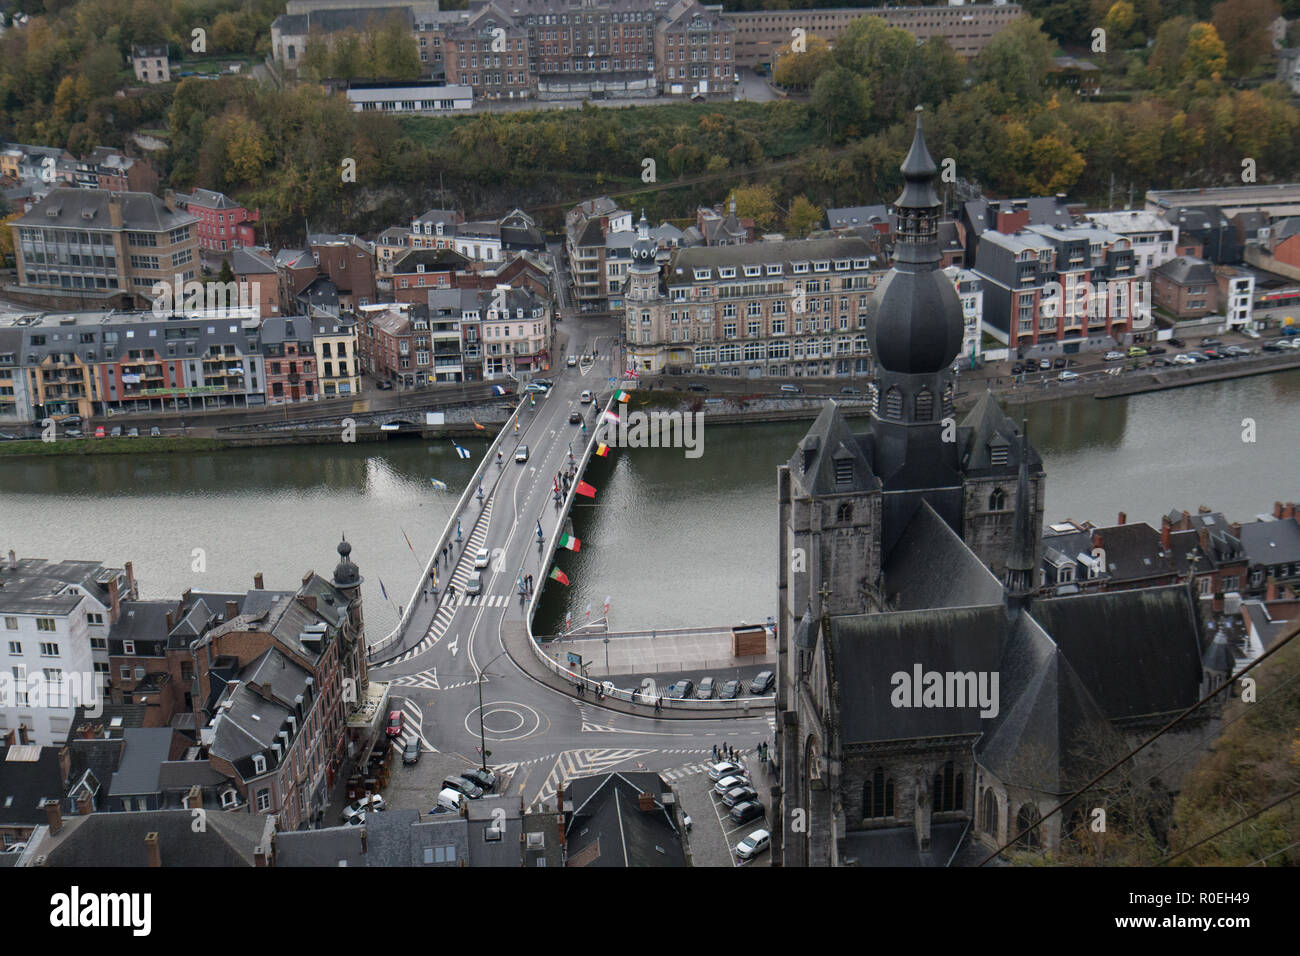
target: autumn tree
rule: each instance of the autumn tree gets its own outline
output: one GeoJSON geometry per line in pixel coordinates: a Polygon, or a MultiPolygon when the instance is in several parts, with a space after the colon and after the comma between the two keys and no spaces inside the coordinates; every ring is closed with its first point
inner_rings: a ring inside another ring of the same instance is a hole
{"type": "Polygon", "coordinates": [[[728,199],[735,202],[737,216],[742,219],[753,219],[759,230],[768,231],[776,227],[778,220],[775,194],[771,186],[766,184],[753,184],[735,188],[728,199]]]}
{"type": "Polygon", "coordinates": [[[798,238],[806,237],[809,233],[818,227],[823,217],[823,210],[814,204],[803,195],[793,197],[786,219],[786,230],[789,235],[798,238]]]}
{"type": "Polygon", "coordinates": [[[1148,67],[1163,86],[1174,86],[1182,79],[1183,73],[1182,61],[1187,48],[1188,37],[1193,21],[1181,16],[1170,19],[1159,26],[1148,62],[1148,67]]]}
{"type": "Polygon", "coordinates": [[[1272,51],[1271,40],[1271,24],[1281,14],[1277,0],[1225,0],[1214,7],[1212,23],[1226,50],[1228,71],[1236,75],[1250,75],[1269,59],[1272,51]]]}
{"type": "Polygon", "coordinates": [[[1046,76],[1052,66],[1055,44],[1041,31],[1042,21],[1021,15],[995,36],[975,60],[975,72],[978,80],[991,83],[1012,101],[1006,105],[1018,104],[1023,106],[1035,102],[1041,97],[1046,76]]]}
{"type": "Polygon", "coordinates": [[[1111,5],[1102,21],[1101,26],[1106,32],[1107,51],[1115,53],[1141,42],[1145,39],[1136,28],[1136,11],[1132,3],[1127,0],[1119,0],[1111,5]]]}
{"type": "Polygon", "coordinates": [[[822,71],[828,67],[831,61],[831,53],[829,45],[822,37],[809,33],[804,39],[804,50],[795,53],[792,48],[793,42],[778,49],[776,66],[773,72],[773,79],[778,85],[793,89],[805,90],[811,88],[822,71]]]}
{"type": "Polygon", "coordinates": [[[1182,76],[1197,79],[1216,78],[1223,73],[1227,64],[1227,52],[1213,24],[1197,23],[1192,25],[1188,32],[1186,50],[1182,59],[1182,76]]]}
{"type": "MultiPolygon", "coordinates": [[[[870,88],[866,79],[840,66],[833,66],[818,77],[814,86],[811,101],[813,111],[825,124],[829,138],[836,143],[859,136],[864,132],[871,108],[870,88]]],[[[876,17],[866,17],[871,20],[881,19],[876,17]]]]}

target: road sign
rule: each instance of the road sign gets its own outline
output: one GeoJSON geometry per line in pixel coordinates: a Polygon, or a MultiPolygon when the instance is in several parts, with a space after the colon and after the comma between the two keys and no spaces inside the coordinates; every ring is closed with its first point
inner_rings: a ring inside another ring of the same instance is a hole
{"type": "Polygon", "coordinates": [[[582,659],[580,655],[572,652],[567,652],[567,661],[569,665],[581,667],[582,665],[582,659]]]}

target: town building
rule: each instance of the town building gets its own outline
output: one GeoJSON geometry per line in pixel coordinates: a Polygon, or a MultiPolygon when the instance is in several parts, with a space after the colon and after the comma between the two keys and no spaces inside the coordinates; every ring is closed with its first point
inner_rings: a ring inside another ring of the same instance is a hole
{"type": "Polygon", "coordinates": [[[338,234],[314,234],[309,236],[309,249],[316,262],[318,274],[327,278],[337,288],[339,305],[346,310],[376,302],[375,246],[354,235],[338,234]]]}
{"type": "Polygon", "coordinates": [[[0,742],[52,746],[65,741],[79,705],[93,706],[107,698],[108,633],[120,614],[121,602],[136,597],[136,585],[130,561],[122,568],[109,568],[95,561],[51,561],[35,558],[18,559],[12,549],[0,569],[0,613],[6,661],[0,685],[0,742]]]}
{"type": "Polygon", "coordinates": [[[649,772],[623,772],[573,778],[566,782],[562,793],[556,795],[564,820],[565,865],[569,867],[683,867],[687,865],[677,801],[670,788],[658,774],[649,772]]]}
{"type": "Polygon", "coordinates": [[[317,375],[319,369],[313,337],[313,317],[274,316],[263,320],[260,331],[260,340],[265,367],[266,401],[270,405],[317,400],[320,396],[317,375]]]}
{"type": "Polygon", "coordinates": [[[171,82],[168,47],[164,44],[133,46],[131,60],[133,72],[138,80],[153,84],[171,82]]]}
{"type": "Polygon", "coordinates": [[[350,82],[345,95],[355,112],[370,112],[412,114],[444,114],[469,111],[472,107],[474,92],[470,85],[438,82],[385,81],[381,82],[350,82]]]}
{"type": "Polygon", "coordinates": [[[872,269],[868,244],[858,237],[757,242],[743,245],[701,246],[679,249],[662,275],[647,220],[642,215],[627,280],[624,312],[628,365],[642,372],[689,373],[707,371],[725,375],[818,377],[866,375],[871,369],[866,306],[882,272],[872,269]]]}
{"type": "Polygon", "coordinates": [[[338,316],[320,315],[308,317],[314,330],[313,341],[319,385],[317,396],[324,399],[339,397],[359,396],[361,391],[359,341],[356,318],[351,313],[338,316]]]}
{"type": "Polygon", "coordinates": [[[535,39],[516,15],[494,0],[472,4],[467,20],[448,26],[443,36],[442,65],[448,83],[470,88],[474,100],[483,101],[526,99],[534,96],[537,88],[536,72],[545,48],[535,45],[535,39]]]}
{"type": "Polygon", "coordinates": [[[983,317],[983,285],[980,276],[973,271],[956,266],[945,266],[942,270],[954,284],[961,302],[963,318],[963,334],[962,345],[958,358],[965,363],[973,364],[982,355],[983,317]]]}
{"type": "Polygon", "coordinates": [[[1263,211],[1272,219],[1300,215],[1300,183],[1285,184],[1256,184],[1198,189],[1164,190],[1148,190],[1145,195],[1146,210],[1163,215],[1171,223],[1177,219],[1179,210],[1187,208],[1214,209],[1229,217],[1244,211],[1263,211]]]}
{"type": "Polygon", "coordinates": [[[723,11],[723,5],[705,5],[693,0],[679,0],[662,11],[654,33],[653,61],[659,74],[659,87],[665,95],[700,96],[731,94],[736,85],[735,42],[736,28],[723,11]]]}
{"type": "MultiPolygon", "coordinates": [[[[948,865],[981,862],[1005,846],[1027,851],[1063,849],[1078,840],[1090,801],[1069,799],[1092,775],[1092,760],[1104,766],[1201,698],[1202,679],[1199,610],[1187,588],[1180,585],[1047,598],[1037,596],[1045,474],[1026,434],[986,392],[950,438],[953,370],[962,339],[962,310],[954,284],[939,272],[937,169],[924,143],[919,122],[904,164],[893,267],[871,298],[869,329],[880,398],[863,433],[853,434],[836,402],[830,402],[778,474],[780,565],[775,749],[781,795],[772,803],[773,862],[788,866],[861,865],[948,865]],[[922,686],[935,687],[927,673],[939,674],[940,700],[923,700],[922,686]],[[990,694],[991,674],[1001,675],[1000,687],[990,694]],[[964,675],[960,697],[950,675],[964,675]]],[[[1175,789],[1184,765],[1161,756],[1139,771],[1175,789]]],[[[1209,716],[1202,710],[1182,733],[1197,734],[1209,716]]]]}
{"type": "Polygon", "coordinates": [[[993,231],[1008,235],[1032,225],[1072,227],[1076,222],[1076,206],[1067,203],[1065,194],[1061,193],[1053,197],[1031,197],[1023,199],[989,200],[983,198],[968,200],[963,203],[958,221],[965,246],[965,266],[974,268],[978,262],[979,242],[986,231],[993,231]]]}
{"type": "Polygon", "coordinates": [[[1095,96],[1101,93],[1100,78],[1100,68],[1092,62],[1069,56],[1054,56],[1048,75],[1048,82],[1052,85],[1075,93],[1080,96],[1095,96]]]}
{"type": "Polygon", "coordinates": [[[1175,320],[1202,318],[1218,311],[1218,284],[1213,266],[1205,260],[1186,256],[1181,256],[1151,271],[1153,302],[1156,308],[1175,320]]]}
{"type": "Polygon", "coordinates": [[[1086,213],[1086,218],[1112,233],[1129,238],[1134,254],[1135,275],[1147,279],[1151,270],[1166,263],[1175,257],[1178,240],[1178,227],[1171,224],[1158,214],[1142,210],[1124,210],[1126,211],[1086,213]]]}
{"type": "Polygon", "coordinates": [[[260,221],[260,211],[248,210],[241,204],[222,193],[199,188],[190,194],[176,194],[177,205],[187,211],[197,219],[196,229],[201,249],[207,252],[225,252],[232,249],[256,245],[254,224],[260,221]]]}
{"type": "Polygon", "coordinates": [[[377,30],[390,18],[398,18],[408,30],[413,32],[416,20],[412,5],[390,5],[378,6],[367,3],[355,3],[345,7],[312,6],[299,13],[287,12],[276,17],[271,23],[271,52],[277,63],[285,69],[298,70],[309,41],[317,37],[330,44],[335,36],[350,31],[356,34],[363,34],[377,30]]]}
{"type": "Polygon", "coordinates": [[[77,161],[74,174],[74,184],[81,188],[102,189],[118,192],[133,192],[152,193],[157,189],[159,181],[157,172],[149,161],[141,158],[128,156],[117,150],[107,147],[96,147],[86,159],[77,161]]]}
{"type": "Polygon", "coordinates": [[[37,829],[47,823],[48,817],[44,804],[50,798],[57,800],[62,796],[65,773],[60,760],[61,748],[57,746],[42,746],[35,744],[9,744],[6,739],[0,739],[0,794],[5,795],[0,802],[0,851],[7,854],[20,850],[19,845],[27,843],[37,829]]]}
{"type": "Polygon", "coordinates": [[[277,265],[269,249],[251,246],[234,248],[223,256],[222,261],[229,264],[236,284],[235,296],[232,301],[253,308],[259,317],[269,317],[283,314],[288,311],[288,285],[286,275],[277,265]]]}
{"type": "Polygon", "coordinates": [[[609,287],[609,255],[608,236],[632,230],[632,212],[620,209],[608,196],[580,203],[566,214],[565,228],[566,252],[572,286],[572,297],[581,312],[600,312],[611,311],[610,296],[617,293],[609,287]]]}
{"type": "Polygon", "coordinates": [[[1220,309],[1225,319],[1225,327],[1232,329],[1254,328],[1255,275],[1250,271],[1240,267],[1228,265],[1214,266],[1220,309]]]}
{"type": "Polygon", "coordinates": [[[58,188],[13,223],[19,289],[27,301],[45,302],[48,308],[147,307],[153,300],[155,284],[194,279],[199,269],[197,218],[177,208],[173,199],[162,200],[148,193],[58,188]]]}

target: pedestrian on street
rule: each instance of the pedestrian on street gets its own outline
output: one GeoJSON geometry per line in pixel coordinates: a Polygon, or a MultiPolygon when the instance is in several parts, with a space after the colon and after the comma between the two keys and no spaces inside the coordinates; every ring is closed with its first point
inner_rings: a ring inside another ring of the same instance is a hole
{"type": "Polygon", "coordinates": [[[716,764],[718,758],[718,749],[716,744],[712,746],[713,759],[716,764]]]}

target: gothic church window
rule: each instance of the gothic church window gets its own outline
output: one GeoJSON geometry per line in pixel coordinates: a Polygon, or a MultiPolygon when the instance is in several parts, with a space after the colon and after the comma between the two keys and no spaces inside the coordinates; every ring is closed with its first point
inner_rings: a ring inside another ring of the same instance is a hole
{"type": "Polygon", "coordinates": [[[1006,497],[1004,491],[1000,488],[995,488],[993,492],[990,494],[988,507],[990,511],[1004,510],[1006,497]]]}
{"type": "Polygon", "coordinates": [[[955,770],[954,762],[948,761],[940,773],[935,774],[933,788],[934,810],[940,812],[958,811],[964,809],[964,773],[955,770]]]}
{"type": "Polygon", "coordinates": [[[999,830],[999,818],[997,801],[991,787],[984,790],[983,801],[982,827],[983,831],[996,837],[999,830]]]}
{"type": "Polygon", "coordinates": [[[1016,819],[1016,832],[1022,834],[1017,841],[1017,846],[1022,849],[1032,850],[1040,847],[1042,842],[1041,829],[1038,825],[1041,820],[1041,816],[1036,806],[1028,803],[1021,806],[1016,819]]]}
{"type": "Polygon", "coordinates": [[[933,417],[933,393],[927,388],[922,388],[917,394],[915,399],[916,419],[919,421],[930,421],[933,417]]]}
{"type": "Polygon", "coordinates": [[[864,819],[892,817],[894,813],[894,780],[886,775],[882,767],[877,767],[864,784],[863,813],[864,819]]]}
{"type": "Polygon", "coordinates": [[[837,507],[836,518],[836,523],[851,523],[853,516],[853,506],[849,503],[842,503],[837,507]]]}

